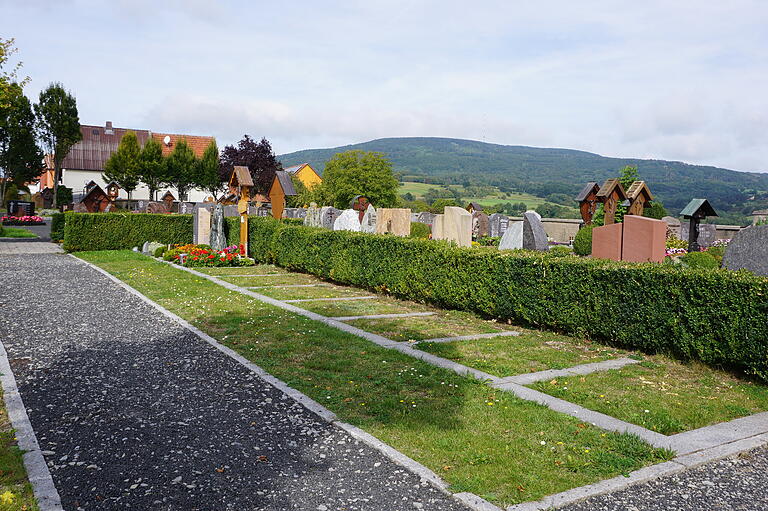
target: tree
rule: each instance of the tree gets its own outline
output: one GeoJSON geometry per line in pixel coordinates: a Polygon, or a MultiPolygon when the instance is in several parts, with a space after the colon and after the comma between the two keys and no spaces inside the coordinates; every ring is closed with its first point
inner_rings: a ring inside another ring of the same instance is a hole
{"type": "Polygon", "coordinates": [[[30,102],[27,97],[23,94],[21,85],[17,83],[12,83],[5,87],[0,88],[0,177],[4,178],[0,187],[0,203],[5,195],[5,188],[10,180],[18,186],[37,178],[43,170],[43,155],[36,142],[35,123],[35,116],[30,102]]]}
{"type": "Polygon", "coordinates": [[[237,147],[229,145],[224,148],[221,153],[220,174],[221,181],[228,182],[231,176],[234,166],[247,166],[253,179],[256,192],[267,193],[274,179],[276,170],[282,170],[282,166],[274,154],[270,144],[265,137],[257,144],[247,133],[238,143],[237,147]]]}
{"type": "Polygon", "coordinates": [[[200,160],[197,161],[194,183],[195,186],[211,194],[216,201],[220,193],[224,190],[225,184],[221,179],[220,174],[219,152],[216,142],[212,140],[205,150],[200,160]]]}
{"type": "Polygon", "coordinates": [[[326,164],[323,181],[320,186],[326,193],[330,203],[338,208],[348,208],[351,199],[357,195],[364,195],[377,207],[392,207],[397,205],[399,200],[397,193],[399,185],[393,174],[391,162],[381,153],[353,150],[335,154],[326,164]]]}
{"type": "Polygon", "coordinates": [[[166,178],[165,182],[170,186],[176,188],[178,195],[180,201],[186,200],[188,190],[194,185],[197,160],[194,153],[185,140],[181,139],[176,143],[172,153],[166,158],[166,178]]]}
{"type": "Polygon", "coordinates": [[[162,147],[160,142],[150,137],[143,147],[139,156],[139,180],[148,186],[150,200],[156,200],[156,193],[160,188],[166,177],[166,163],[162,153],[162,147]]]}
{"type": "Polygon", "coordinates": [[[47,88],[40,92],[39,101],[35,106],[40,137],[47,152],[52,155],[54,166],[54,207],[58,207],[57,192],[59,183],[61,179],[61,164],[73,145],[82,139],[76,101],[73,95],[66,91],[60,83],[51,83],[47,88]]]}
{"type": "Polygon", "coordinates": [[[114,181],[123,189],[128,193],[129,200],[140,181],[140,159],[141,149],[135,132],[131,131],[127,131],[120,141],[117,151],[110,156],[105,164],[105,169],[103,177],[106,182],[114,181]]]}

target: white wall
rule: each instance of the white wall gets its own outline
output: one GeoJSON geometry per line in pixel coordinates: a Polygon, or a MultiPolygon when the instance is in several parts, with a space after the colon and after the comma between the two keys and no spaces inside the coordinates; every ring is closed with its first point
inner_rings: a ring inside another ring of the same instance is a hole
{"type": "MultiPolygon", "coordinates": [[[[63,185],[72,189],[74,195],[83,194],[86,183],[93,181],[99,185],[105,192],[107,183],[103,180],[101,171],[73,170],[64,169],[62,172],[63,180],[63,185]]],[[[209,194],[200,190],[195,189],[188,191],[188,202],[202,202],[209,194]]],[[[149,192],[145,185],[141,184],[133,192],[131,198],[137,200],[149,200],[149,192]]],[[[178,195],[177,190],[170,188],[161,188],[157,193],[156,199],[160,200],[165,193],[169,190],[178,199],[178,195]]],[[[119,195],[119,199],[127,199],[128,195],[124,190],[120,190],[119,195]]]]}

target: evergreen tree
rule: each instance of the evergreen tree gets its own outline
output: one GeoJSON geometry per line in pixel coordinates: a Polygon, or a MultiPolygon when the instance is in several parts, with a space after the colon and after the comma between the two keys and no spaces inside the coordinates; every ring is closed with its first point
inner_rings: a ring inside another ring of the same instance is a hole
{"type": "Polygon", "coordinates": [[[111,155],[105,164],[105,169],[103,177],[105,182],[115,181],[120,187],[126,191],[130,199],[140,180],[140,174],[139,170],[141,150],[135,132],[131,131],[127,131],[120,141],[117,151],[111,155]]]}
{"type": "Polygon", "coordinates": [[[27,97],[23,94],[21,85],[16,82],[0,88],[0,176],[4,177],[0,191],[0,201],[5,195],[5,188],[10,181],[20,186],[37,178],[43,170],[43,155],[36,142],[35,123],[36,119],[30,102],[27,97]]]}
{"type": "Polygon", "coordinates": [[[219,200],[219,195],[224,190],[225,184],[221,179],[219,169],[219,153],[217,145],[215,141],[211,141],[205,150],[200,160],[198,160],[196,167],[196,172],[194,185],[212,195],[215,200],[219,200]]]}

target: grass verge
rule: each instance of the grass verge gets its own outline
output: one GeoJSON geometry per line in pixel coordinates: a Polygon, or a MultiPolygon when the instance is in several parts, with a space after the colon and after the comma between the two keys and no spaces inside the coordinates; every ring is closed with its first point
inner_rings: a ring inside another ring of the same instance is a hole
{"type": "Polygon", "coordinates": [[[3,231],[0,235],[0,238],[37,238],[38,236],[32,232],[26,229],[20,228],[10,227],[4,226],[3,231]]]}
{"type": "Polygon", "coordinates": [[[581,364],[602,361],[628,355],[620,350],[550,332],[517,328],[522,335],[511,337],[502,337],[445,343],[425,343],[417,345],[417,348],[500,377],[511,376],[531,372],[552,369],[562,369],[581,364]]]}
{"type": "Polygon", "coordinates": [[[608,432],[489,387],[479,382],[375,345],[363,339],[228,290],[206,280],[129,251],[108,251],[77,254],[83,259],[93,262],[291,385],[334,411],[341,420],[355,424],[437,472],[450,483],[453,491],[471,491],[502,506],[526,501],[628,472],[671,457],[668,451],[655,449],[634,436],[608,432]]]}
{"type": "Polygon", "coordinates": [[[22,453],[16,443],[16,438],[2,400],[2,389],[0,389],[0,400],[3,404],[0,408],[0,511],[35,511],[39,509],[36,502],[31,485],[28,481],[26,471],[23,464],[22,453]]]}
{"type": "Polygon", "coordinates": [[[595,373],[581,377],[567,378],[534,384],[532,388],[660,433],[669,435],[702,427],[768,410],[768,386],[740,379],[728,373],[710,368],[699,363],[684,363],[659,355],[646,358],[643,362],[616,370],[595,373]]]}
{"type": "Polygon", "coordinates": [[[401,312],[411,312],[430,311],[436,313],[431,316],[422,316],[393,319],[363,319],[351,321],[350,324],[370,332],[376,333],[394,340],[403,341],[420,341],[428,339],[468,335],[487,333],[496,333],[508,330],[518,330],[518,328],[491,320],[485,320],[467,312],[442,310],[424,306],[417,306],[401,312]]]}

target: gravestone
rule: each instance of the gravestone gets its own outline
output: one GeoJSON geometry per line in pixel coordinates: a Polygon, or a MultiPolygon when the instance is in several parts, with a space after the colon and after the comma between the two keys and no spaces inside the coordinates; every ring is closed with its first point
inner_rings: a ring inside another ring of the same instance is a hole
{"type": "Polygon", "coordinates": [[[423,223],[428,225],[432,225],[435,217],[436,216],[434,213],[428,212],[424,212],[418,213],[416,222],[423,223]]]}
{"type": "Polygon", "coordinates": [[[239,217],[240,215],[237,205],[227,205],[223,207],[223,213],[224,217],[239,217]]]}
{"type": "Polygon", "coordinates": [[[304,218],[306,214],[306,210],[302,208],[285,208],[283,211],[283,218],[304,218]]]}
{"type": "Polygon", "coordinates": [[[489,235],[489,216],[481,211],[474,211],[472,214],[472,236],[475,240],[489,235]]]}
{"type": "Polygon", "coordinates": [[[523,249],[532,250],[544,251],[548,250],[548,243],[547,236],[541,221],[541,216],[534,211],[528,211],[524,214],[523,227],[523,249]]]}
{"type": "Polygon", "coordinates": [[[358,211],[351,209],[345,209],[341,213],[334,222],[333,229],[335,231],[343,230],[357,232],[361,232],[361,224],[359,220],[359,216],[358,211]]]}
{"type": "Polygon", "coordinates": [[[411,215],[411,223],[414,223],[419,222],[419,213],[412,212],[411,215]]]}
{"type": "Polygon", "coordinates": [[[443,239],[454,242],[461,247],[467,247],[471,246],[472,238],[472,214],[462,208],[446,206],[444,210],[443,231],[443,239]]]}
{"type": "Polygon", "coordinates": [[[162,202],[149,202],[146,206],[146,213],[153,214],[163,214],[168,213],[168,210],[166,204],[162,202]]]}
{"type": "Polygon", "coordinates": [[[193,239],[194,244],[210,244],[211,228],[211,212],[210,208],[200,207],[195,210],[193,228],[194,226],[193,239]]]}
{"type": "Polygon", "coordinates": [[[221,204],[217,204],[213,211],[210,235],[210,245],[213,250],[223,250],[227,245],[227,241],[224,229],[224,208],[221,204]]]}
{"type": "MultiPolygon", "coordinates": [[[[714,224],[710,224],[698,223],[698,232],[697,243],[700,248],[707,248],[713,245],[717,238],[717,226],[714,224]]],[[[690,229],[690,222],[683,222],[680,227],[680,239],[687,240],[689,239],[690,229]]]]}
{"type": "Polygon", "coordinates": [[[500,250],[523,249],[523,226],[524,222],[520,221],[509,222],[507,217],[507,227],[501,238],[498,249],[500,250]]]}
{"type": "Polygon", "coordinates": [[[688,239],[681,237],[681,224],[680,220],[674,217],[670,216],[666,216],[661,219],[667,224],[668,231],[677,238],[682,239],[688,239]]]}
{"type": "Polygon", "coordinates": [[[490,215],[489,220],[489,236],[494,237],[499,237],[503,236],[507,229],[509,224],[509,218],[505,215],[499,213],[495,213],[490,215]]]}
{"type": "Polygon", "coordinates": [[[410,209],[400,208],[381,208],[377,210],[376,234],[393,234],[397,236],[401,236],[406,237],[410,235],[410,217],[411,213],[410,209]]]}
{"type": "Polygon", "coordinates": [[[35,203],[33,202],[14,200],[10,200],[12,201],[8,201],[8,214],[11,216],[21,217],[22,216],[33,216],[35,212],[35,203]]]}
{"type": "Polygon", "coordinates": [[[321,227],[320,212],[320,208],[317,207],[316,203],[312,202],[306,212],[304,219],[304,225],[312,227],[321,227]]]}
{"type": "Polygon", "coordinates": [[[371,233],[376,233],[377,215],[376,210],[373,205],[369,204],[364,215],[362,220],[361,227],[362,232],[371,233]]]}
{"type": "Polygon", "coordinates": [[[761,276],[768,276],[768,225],[757,225],[740,230],[731,240],[726,249],[723,260],[723,267],[732,270],[745,269],[761,276]]]}
{"type": "Polygon", "coordinates": [[[327,229],[333,229],[333,226],[341,211],[331,206],[323,206],[320,211],[320,226],[327,229]]]}
{"type": "Polygon", "coordinates": [[[436,240],[440,240],[445,239],[444,230],[444,214],[436,214],[433,218],[432,225],[432,239],[436,240]]]}
{"type": "Polygon", "coordinates": [[[179,205],[179,213],[182,214],[191,214],[194,212],[195,208],[195,203],[189,202],[181,202],[179,205]]]}
{"type": "Polygon", "coordinates": [[[615,223],[594,228],[592,232],[592,258],[599,259],[608,259],[616,261],[621,261],[622,257],[622,247],[623,227],[623,223],[615,223]]]}
{"type": "Polygon", "coordinates": [[[142,253],[146,254],[153,255],[155,251],[156,250],[161,247],[165,246],[164,244],[156,242],[149,242],[149,241],[144,243],[142,249],[142,253]]]}

